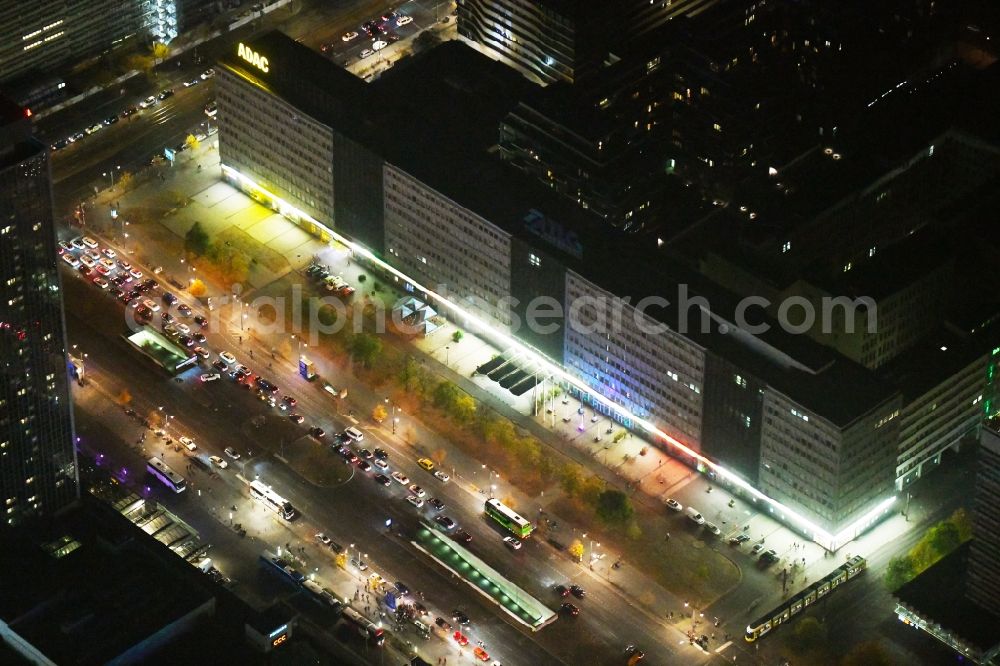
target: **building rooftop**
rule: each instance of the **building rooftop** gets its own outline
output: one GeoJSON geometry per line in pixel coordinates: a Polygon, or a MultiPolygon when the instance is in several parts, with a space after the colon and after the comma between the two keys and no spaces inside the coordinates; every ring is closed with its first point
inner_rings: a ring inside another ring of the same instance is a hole
{"type": "Polygon", "coordinates": [[[213,594],[207,584],[202,585],[197,570],[142,533],[111,509],[86,495],[82,506],[24,532],[19,538],[7,539],[0,553],[0,570],[19,574],[0,577],[0,617],[10,628],[57,664],[102,664],[117,658],[189,614],[214,604],[213,594]]]}
{"type": "Polygon", "coordinates": [[[965,597],[967,564],[971,542],[967,542],[902,587],[894,594],[898,600],[912,611],[936,624],[962,641],[977,647],[982,653],[1000,644],[1000,618],[974,604],[965,597]]]}
{"type": "Polygon", "coordinates": [[[952,377],[965,368],[990,354],[996,345],[1000,331],[1000,322],[996,322],[972,335],[949,325],[943,325],[926,337],[924,341],[908,349],[899,356],[877,370],[880,377],[898,387],[907,402],[915,399],[952,377]]]}

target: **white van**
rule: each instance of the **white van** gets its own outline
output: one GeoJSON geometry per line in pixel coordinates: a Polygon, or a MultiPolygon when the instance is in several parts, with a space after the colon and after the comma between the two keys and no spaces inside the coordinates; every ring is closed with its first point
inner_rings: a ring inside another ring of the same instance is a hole
{"type": "Polygon", "coordinates": [[[348,427],[344,432],[349,438],[355,442],[359,442],[363,440],[364,435],[361,431],[354,427],[348,427]]]}
{"type": "Polygon", "coordinates": [[[688,507],[685,511],[687,517],[695,523],[702,526],[705,522],[705,520],[698,510],[693,507],[688,507]]]}

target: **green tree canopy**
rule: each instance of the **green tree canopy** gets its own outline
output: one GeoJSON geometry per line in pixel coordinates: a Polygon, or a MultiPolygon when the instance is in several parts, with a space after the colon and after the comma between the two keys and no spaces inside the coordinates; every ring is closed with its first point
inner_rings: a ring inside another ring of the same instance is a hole
{"type": "Polygon", "coordinates": [[[210,241],[208,234],[203,227],[200,222],[196,221],[189,229],[185,235],[184,243],[184,247],[187,252],[196,256],[203,256],[209,251],[210,241]]]}
{"type": "Polygon", "coordinates": [[[625,523],[632,517],[634,510],[630,500],[626,494],[616,489],[607,489],[600,493],[597,499],[596,511],[598,516],[603,520],[609,523],[625,523]]]}
{"type": "Polygon", "coordinates": [[[351,337],[348,344],[348,350],[353,360],[361,363],[367,368],[371,368],[382,352],[382,343],[376,336],[366,333],[359,333],[351,337]]]}

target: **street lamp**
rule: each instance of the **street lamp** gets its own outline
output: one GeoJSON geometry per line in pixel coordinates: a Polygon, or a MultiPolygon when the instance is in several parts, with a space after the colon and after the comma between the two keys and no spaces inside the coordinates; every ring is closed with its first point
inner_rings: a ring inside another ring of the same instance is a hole
{"type": "Polygon", "coordinates": [[[107,172],[103,172],[102,175],[106,177],[110,177],[111,187],[114,188],[114,178],[115,170],[120,170],[121,168],[120,166],[116,166],[115,169],[112,169],[107,172]]]}

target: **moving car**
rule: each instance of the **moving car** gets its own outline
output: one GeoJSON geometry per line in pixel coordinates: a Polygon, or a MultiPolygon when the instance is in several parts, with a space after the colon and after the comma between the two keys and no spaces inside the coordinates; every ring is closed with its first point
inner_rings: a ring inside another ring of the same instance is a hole
{"type": "Polygon", "coordinates": [[[205,383],[212,382],[219,380],[221,376],[217,373],[205,373],[200,375],[200,380],[205,383]]]}
{"type": "Polygon", "coordinates": [[[570,591],[572,595],[580,599],[584,598],[586,595],[585,589],[578,585],[574,584],[570,586],[570,591]]]}
{"type": "Polygon", "coordinates": [[[103,278],[99,276],[93,278],[93,283],[101,289],[108,289],[109,283],[103,278]]]}
{"type": "Polygon", "coordinates": [[[409,487],[410,492],[416,496],[422,498],[426,496],[426,492],[419,485],[415,484],[411,484],[409,487]]]}
{"type": "Polygon", "coordinates": [[[440,500],[436,498],[432,498],[427,501],[430,506],[436,511],[441,511],[445,509],[445,504],[440,500]]]}
{"type": "Polygon", "coordinates": [[[456,524],[454,520],[447,516],[439,515],[434,518],[435,522],[446,530],[450,530],[455,528],[456,524]]]}
{"type": "Polygon", "coordinates": [[[325,430],[319,427],[315,426],[310,428],[309,433],[312,436],[316,438],[321,438],[325,437],[325,430]]]}
{"type": "Polygon", "coordinates": [[[222,469],[226,469],[228,466],[228,462],[222,458],[218,456],[210,456],[209,459],[213,464],[222,469]]]}
{"type": "Polygon", "coordinates": [[[236,451],[233,447],[226,447],[224,450],[225,454],[232,459],[236,460],[240,459],[241,455],[240,453],[236,451]]]}
{"type": "Polygon", "coordinates": [[[140,108],[144,109],[149,108],[157,104],[157,100],[155,96],[150,96],[145,99],[139,104],[140,108]]]}
{"type": "Polygon", "coordinates": [[[569,602],[565,602],[561,604],[560,609],[559,609],[561,613],[566,614],[573,616],[578,616],[581,610],[575,605],[569,602]]]}
{"type": "Polygon", "coordinates": [[[669,498],[664,501],[664,503],[667,507],[674,511],[680,512],[683,508],[682,504],[671,498],[669,498]]]}
{"type": "Polygon", "coordinates": [[[729,544],[733,546],[738,546],[750,540],[750,536],[744,533],[742,533],[729,539],[729,544]]]}
{"type": "Polygon", "coordinates": [[[410,16],[405,16],[405,15],[398,18],[396,22],[397,27],[401,27],[409,24],[413,22],[413,18],[410,16]]]}
{"type": "Polygon", "coordinates": [[[435,467],[434,462],[428,458],[422,457],[417,460],[418,465],[422,468],[428,471],[433,471],[435,467]]]}
{"type": "Polygon", "coordinates": [[[392,478],[398,483],[405,486],[409,484],[410,481],[408,477],[401,472],[397,471],[392,473],[392,478]]]}
{"type": "Polygon", "coordinates": [[[472,541],[472,536],[464,530],[457,530],[453,535],[453,539],[460,542],[464,543],[468,543],[472,541]]]}
{"type": "Polygon", "coordinates": [[[372,478],[378,483],[382,485],[387,487],[391,485],[391,481],[389,477],[388,477],[383,474],[377,474],[372,478]]]}
{"type": "Polygon", "coordinates": [[[84,236],[81,240],[82,244],[88,248],[97,249],[99,244],[96,240],[88,236],[84,236]]]}
{"type": "Polygon", "coordinates": [[[521,541],[511,536],[507,536],[503,538],[503,543],[509,547],[514,550],[519,550],[522,545],[521,541]]]}
{"type": "Polygon", "coordinates": [[[320,532],[315,534],[315,538],[316,538],[318,542],[322,543],[324,545],[328,546],[332,543],[332,539],[324,534],[325,533],[320,532]]]}
{"type": "Polygon", "coordinates": [[[358,33],[354,31],[349,31],[342,36],[342,41],[347,42],[351,41],[358,37],[358,33]]]}
{"type": "Polygon", "coordinates": [[[219,358],[229,366],[230,366],[236,363],[236,359],[234,355],[228,351],[224,351],[219,353],[219,358]]]}
{"type": "Polygon", "coordinates": [[[412,505],[417,508],[422,508],[424,505],[424,500],[414,495],[410,495],[406,497],[406,501],[412,505]]]}
{"type": "Polygon", "coordinates": [[[388,42],[380,40],[377,40],[372,43],[371,47],[372,51],[378,51],[383,49],[388,46],[388,42]]]}
{"type": "Polygon", "coordinates": [[[434,472],[434,476],[442,482],[447,482],[451,479],[449,475],[439,470],[434,472]]]}
{"type": "Polygon", "coordinates": [[[187,437],[179,437],[178,440],[180,444],[190,451],[193,451],[197,449],[196,443],[191,439],[187,437]]]}

